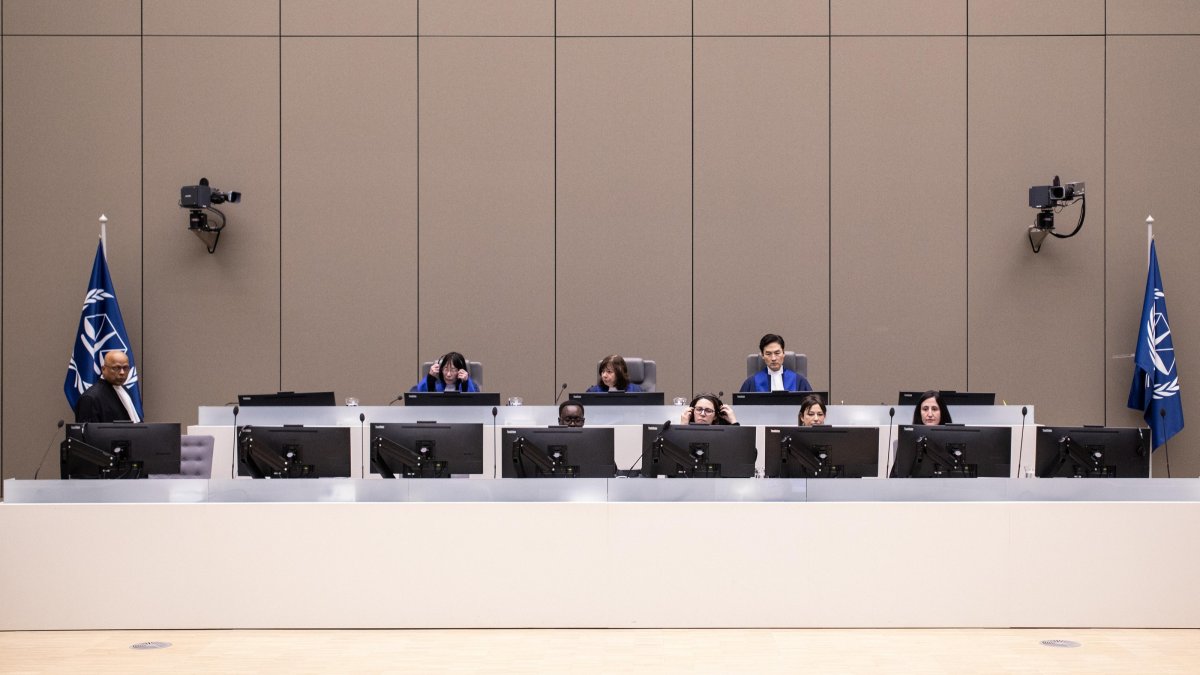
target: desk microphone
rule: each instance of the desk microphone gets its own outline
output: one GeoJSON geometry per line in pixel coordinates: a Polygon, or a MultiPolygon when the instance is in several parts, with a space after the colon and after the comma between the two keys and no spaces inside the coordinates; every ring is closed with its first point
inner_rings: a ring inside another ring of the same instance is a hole
{"type": "Polygon", "coordinates": [[[51,447],[53,446],[53,441],[57,436],[58,430],[63,428],[65,423],[63,419],[57,421],[56,428],[44,453],[32,479],[36,480],[38,476],[51,447]]]}
{"type": "Polygon", "coordinates": [[[497,478],[498,461],[497,456],[498,443],[496,422],[497,423],[498,408],[493,405],[491,412],[493,419],[493,479],[497,478]]]}
{"type": "Polygon", "coordinates": [[[237,424],[237,419],[240,409],[240,405],[234,405],[232,410],[233,414],[233,432],[234,432],[232,465],[231,470],[231,479],[236,479],[238,474],[237,470],[239,438],[239,430],[237,424]]]}
{"type": "Polygon", "coordinates": [[[890,478],[890,474],[892,462],[892,436],[894,424],[895,407],[889,407],[889,433],[886,446],[887,456],[884,478],[890,478]]]}
{"type": "Polygon", "coordinates": [[[554,403],[556,406],[563,392],[565,392],[568,386],[564,381],[561,386],[561,387],[556,396],[554,400],[554,403]]]}
{"type": "Polygon", "coordinates": [[[360,424],[360,440],[362,471],[360,478],[367,478],[369,475],[366,468],[366,463],[369,453],[369,449],[365,444],[364,437],[365,417],[365,413],[360,412],[359,418],[360,424]]]}
{"type": "MultiPolygon", "coordinates": [[[[1023,438],[1025,430],[1026,418],[1028,411],[1027,406],[1023,406],[1021,410],[1022,418],[1022,423],[1019,447],[1019,451],[1017,467],[1016,469],[1018,478],[1022,477],[1021,464],[1023,453],[1023,438]]],[[[1035,457],[1035,464],[1036,462],[1036,455],[1035,457]]]]}
{"type": "MultiPolygon", "coordinates": [[[[657,446],[663,442],[663,438],[665,434],[671,426],[671,421],[667,420],[660,430],[657,436],[652,443],[652,447],[657,446]]],[[[632,471],[643,458],[645,450],[643,448],[643,453],[639,455],[633,464],[626,471],[626,473],[632,471]]]]}
{"type": "Polygon", "coordinates": [[[396,398],[392,399],[387,405],[389,406],[393,404],[398,401],[401,401],[403,397],[403,392],[399,393],[396,398]]]}

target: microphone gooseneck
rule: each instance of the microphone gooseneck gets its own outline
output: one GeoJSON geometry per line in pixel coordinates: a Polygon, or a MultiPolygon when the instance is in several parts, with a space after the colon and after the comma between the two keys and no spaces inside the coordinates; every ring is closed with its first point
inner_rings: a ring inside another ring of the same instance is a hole
{"type": "Polygon", "coordinates": [[[568,386],[565,382],[561,384],[561,387],[557,393],[553,403],[555,404],[556,406],[563,392],[565,392],[568,386]]]}
{"type": "Polygon", "coordinates": [[[360,412],[359,418],[360,424],[360,443],[362,471],[360,475],[363,478],[367,478],[369,475],[367,468],[367,459],[369,455],[369,449],[365,443],[365,436],[364,432],[365,426],[365,413],[360,412]]]}
{"type": "Polygon", "coordinates": [[[497,422],[498,410],[497,406],[493,406],[491,412],[493,419],[493,479],[497,478],[498,466],[498,457],[497,453],[498,449],[497,422]]]}
{"type": "Polygon", "coordinates": [[[1022,416],[1022,422],[1019,446],[1018,462],[1016,468],[1016,477],[1018,478],[1022,477],[1022,469],[1021,465],[1023,456],[1023,441],[1026,423],[1026,418],[1028,411],[1027,406],[1022,406],[1021,412],[1022,416]]]}
{"type": "MultiPolygon", "coordinates": [[[[652,442],[650,447],[653,448],[662,444],[663,437],[672,424],[671,420],[668,419],[662,427],[656,437],[652,442]]],[[[643,448],[643,453],[638,455],[637,459],[635,461],[626,471],[632,471],[642,460],[645,452],[645,448],[643,448]]]]}
{"type": "Polygon", "coordinates": [[[236,479],[238,475],[237,467],[238,461],[239,429],[236,421],[240,411],[240,405],[234,405],[232,410],[233,416],[233,446],[231,472],[231,479],[236,479]]]}
{"type": "Polygon", "coordinates": [[[894,426],[895,407],[889,407],[889,423],[888,438],[886,446],[887,456],[887,460],[885,466],[884,478],[890,478],[890,474],[893,460],[892,443],[892,438],[894,426]]]}
{"type": "Polygon", "coordinates": [[[59,419],[57,422],[55,431],[53,433],[41,460],[35,471],[33,479],[36,480],[52,446],[55,438],[57,437],[58,431],[64,427],[65,423],[64,419],[59,419]]]}

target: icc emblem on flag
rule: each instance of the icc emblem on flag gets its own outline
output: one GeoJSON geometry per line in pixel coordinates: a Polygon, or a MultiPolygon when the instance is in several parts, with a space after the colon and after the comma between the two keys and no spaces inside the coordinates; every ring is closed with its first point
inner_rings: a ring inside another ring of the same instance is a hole
{"type": "Polygon", "coordinates": [[[64,391],[72,409],[76,408],[81,394],[99,379],[105,355],[113,350],[125,353],[129,360],[130,370],[124,386],[130,397],[139,416],[144,419],[138,374],[133,354],[108,269],[103,243],[99,243],[96,255],[64,384],[64,391]]]}
{"type": "Polygon", "coordinates": [[[1134,358],[1134,371],[1128,403],[1128,407],[1144,411],[1144,418],[1151,430],[1153,447],[1158,448],[1184,427],[1183,412],[1180,397],[1180,385],[1156,247],[1152,241],[1142,312],[1134,358]]]}

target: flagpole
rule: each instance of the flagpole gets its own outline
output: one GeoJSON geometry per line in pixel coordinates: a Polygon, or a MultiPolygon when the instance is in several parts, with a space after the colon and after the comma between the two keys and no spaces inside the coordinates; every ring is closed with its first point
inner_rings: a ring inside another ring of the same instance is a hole
{"type": "Polygon", "coordinates": [[[107,257],[106,228],[107,219],[106,215],[102,214],[99,218],[100,226],[100,236],[101,244],[104,252],[105,260],[107,257]]]}
{"type": "Polygon", "coordinates": [[[1147,267],[1149,267],[1150,256],[1150,252],[1153,241],[1153,226],[1154,220],[1151,214],[1146,217],[1147,233],[1147,267]]]}

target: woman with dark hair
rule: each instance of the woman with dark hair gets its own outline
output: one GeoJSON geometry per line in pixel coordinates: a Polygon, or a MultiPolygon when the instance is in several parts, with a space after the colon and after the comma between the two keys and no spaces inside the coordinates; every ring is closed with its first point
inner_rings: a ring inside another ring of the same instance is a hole
{"type": "Polygon", "coordinates": [[[825,423],[826,409],[824,402],[816,394],[803,397],[798,417],[798,423],[802,426],[806,426],[823,425],[825,423]]]}
{"type": "Polygon", "coordinates": [[[479,388],[470,378],[466,358],[460,353],[452,351],[444,355],[431,365],[429,372],[423,380],[413,387],[411,391],[424,392],[442,392],[447,391],[478,392],[479,388]]]}
{"type": "Polygon", "coordinates": [[[608,392],[612,391],[625,392],[642,392],[641,386],[629,381],[627,365],[622,356],[616,354],[605,357],[600,363],[597,370],[598,376],[597,384],[588,388],[586,392],[608,392]]]}
{"type": "Polygon", "coordinates": [[[928,390],[921,394],[919,401],[914,411],[912,425],[940,425],[952,423],[950,412],[938,390],[928,390]]]}
{"type": "Polygon", "coordinates": [[[731,406],[723,403],[716,395],[709,393],[702,393],[694,397],[682,414],[680,422],[684,424],[713,425],[738,425],[734,412],[731,406]]]}

